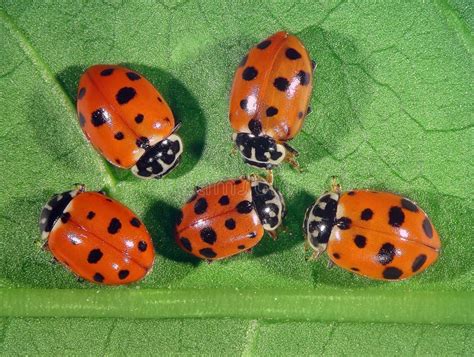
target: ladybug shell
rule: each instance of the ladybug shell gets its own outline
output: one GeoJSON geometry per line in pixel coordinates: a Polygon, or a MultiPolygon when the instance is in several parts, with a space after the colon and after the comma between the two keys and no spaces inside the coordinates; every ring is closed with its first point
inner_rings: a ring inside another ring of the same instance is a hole
{"type": "Polygon", "coordinates": [[[154,251],[152,241],[146,228],[133,212],[119,202],[96,192],[84,192],[76,195],[66,207],[60,219],[57,220],[48,236],[47,246],[56,259],[82,278],[92,282],[110,285],[125,284],[142,279],[151,270],[154,260],[154,251]]]}
{"type": "Polygon", "coordinates": [[[344,193],[340,197],[336,214],[336,224],[332,230],[327,251],[331,260],[336,264],[345,269],[370,278],[382,280],[400,280],[408,278],[423,271],[437,259],[441,245],[439,237],[426,214],[414,202],[393,193],[358,190],[344,193]]]}
{"type": "Polygon", "coordinates": [[[200,189],[182,208],[182,213],[176,229],[176,241],[183,250],[200,258],[212,260],[225,258],[237,254],[254,246],[261,240],[264,230],[252,202],[251,185],[250,181],[246,179],[240,179],[220,182],[200,189]]]}
{"type": "Polygon", "coordinates": [[[129,168],[133,166],[146,150],[142,149],[148,145],[152,146],[170,135],[175,127],[175,121],[171,110],[160,94],[150,82],[141,75],[124,67],[113,65],[96,65],[87,69],[81,77],[78,89],[77,102],[77,110],[80,125],[85,135],[94,147],[98,151],[111,163],[122,168],[129,168]]]}
{"type": "Polygon", "coordinates": [[[293,138],[301,129],[307,110],[312,88],[312,66],[310,58],[304,46],[298,38],[285,32],[277,32],[251,49],[243,59],[235,74],[231,92],[229,118],[234,131],[258,134],[262,132],[276,140],[282,142],[293,138]]]}

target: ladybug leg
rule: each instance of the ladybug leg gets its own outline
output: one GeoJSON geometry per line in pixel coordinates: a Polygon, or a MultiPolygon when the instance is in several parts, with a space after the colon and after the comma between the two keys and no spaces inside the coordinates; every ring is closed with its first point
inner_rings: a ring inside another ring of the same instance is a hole
{"type": "Polygon", "coordinates": [[[316,70],[317,66],[317,62],[315,60],[311,60],[311,64],[313,72],[313,74],[316,70]]]}
{"type": "Polygon", "coordinates": [[[327,269],[332,269],[334,266],[335,265],[333,261],[331,260],[329,260],[327,265],[327,269]]]}
{"type": "Polygon", "coordinates": [[[208,265],[212,264],[214,261],[209,259],[207,259],[205,260],[208,265]]]}
{"type": "Polygon", "coordinates": [[[253,248],[250,248],[244,251],[244,252],[248,254],[252,254],[253,252],[253,248]]]}
{"type": "MultiPolygon", "coordinates": [[[[321,244],[317,249],[311,248],[313,249],[312,254],[308,257],[306,257],[306,261],[313,261],[318,259],[325,250],[327,248],[324,246],[324,248],[321,244]]],[[[309,244],[307,240],[305,240],[305,253],[310,248],[309,244]]]]}
{"type": "Polygon", "coordinates": [[[79,277],[77,277],[76,280],[78,283],[84,283],[85,280],[83,278],[79,277]]]}
{"type": "Polygon", "coordinates": [[[50,260],[50,264],[55,265],[59,263],[57,259],[54,257],[53,256],[50,260]]]}
{"type": "Polygon", "coordinates": [[[271,170],[267,170],[267,174],[265,180],[271,185],[273,185],[274,176],[273,175],[273,171],[271,170]]]}
{"type": "Polygon", "coordinates": [[[297,150],[293,148],[289,145],[285,143],[284,145],[287,151],[287,153],[284,160],[289,163],[292,167],[296,169],[297,171],[302,172],[302,170],[299,164],[296,159],[296,158],[299,154],[297,150]]]}
{"type": "Polygon", "coordinates": [[[278,236],[277,238],[277,234],[276,231],[267,231],[267,232],[271,237],[274,241],[277,240],[278,236]]]}
{"type": "Polygon", "coordinates": [[[339,194],[343,191],[342,190],[341,185],[339,184],[337,176],[332,176],[331,181],[331,191],[339,194]]]}

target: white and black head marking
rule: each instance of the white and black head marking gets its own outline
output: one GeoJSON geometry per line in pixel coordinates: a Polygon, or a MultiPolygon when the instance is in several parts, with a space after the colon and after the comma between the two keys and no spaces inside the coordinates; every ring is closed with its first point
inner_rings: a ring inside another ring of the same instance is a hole
{"type": "Polygon", "coordinates": [[[269,170],[281,164],[285,158],[286,154],[286,150],[285,146],[277,143],[274,139],[267,135],[250,133],[233,133],[233,140],[244,160],[248,164],[255,167],[267,169],[269,170]]]}
{"type": "Polygon", "coordinates": [[[183,151],[183,144],[181,139],[177,134],[172,134],[152,147],[146,148],[144,153],[132,168],[132,173],[141,178],[154,178],[158,179],[163,177],[166,175],[176,167],[180,161],[181,155],[183,151]]]}
{"type": "Polygon", "coordinates": [[[57,220],[62,216],[65,209],[73,198],[79,193],[83,191],[83,189],[76,189],[78,190],[67,191],[60,194],[54,195],[46,204],[43,208],[41,212],[39,224],[40,229],[41,233],[42,239],[46,240],[48,237],[57,220]]]}
{"type": "Polygon", "coordinates": [[[319,197],[314,204],[309,207],[305,215],[303,227],[305,238],[314,250],[321,252],[325,250],[333,227],[336,223],[336,214],[339,198],[339,194],[334,192],[328,192],[319,197]]]}
{"type": "Polygon", "coordinates": [[[263,179],[257,179],[251,182],[252,199],[258,215],[264,229],[268,231],[275,231],[281,223],[286,213],[285,203],[283,198],[279,191],[263,179]]]}

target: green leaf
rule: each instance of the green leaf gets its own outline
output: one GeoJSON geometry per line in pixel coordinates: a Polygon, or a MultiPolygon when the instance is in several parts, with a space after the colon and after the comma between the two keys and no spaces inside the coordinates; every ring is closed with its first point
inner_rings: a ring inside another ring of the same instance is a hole
{"type": "Polygon", "coordinates": [[[4,317],[0,343],[7,353],[126,354],[129,347],[146,354],[161,349],[169,353],[292,354],[321,353],[337,354],[349,351],[373,354],[417,353],[472,354],[473,292],[473,159],[473,11],[471,2],[458,0],[395,2],[327,2],[175,1],[34,2],[2,0],[0,24],[1,49],[0,66],[0,159],[2,171],[0,182],[0,315],[4,317]],[[234,69],[251,45],[282,28],[298,35],[318,64],[312,102],[313,112],[307,119],[301,134],[291,143],[299,150],[303,174],[284,166],[275,171],[276,181],[288,204],[287,230],[275,242],[265,236],[252,255],[243,255],[210,265],[191,259],[173,244],[172,224],[181,205],[191,195],[194,187],[254,171],[231,153],[231,129],[227,119],[228,99],[234,69]],[[391,284],[366,280],[337,268],[326,269],[327,259],[308,263],[304,262],[301,224],[306,207],[329,186],[331,175],[337,175],[344,188],[370,188],[397,192],[412,198],[426,210],[441,235],[443,247],[439,261],[426,272],[407,281],[391,284]],[[182,165],[164,180],[143,181],[106,163],[87,144],[76,121],[74,96],[79,77],[85,68],[96,63],[121,63],[145,75],[161,92],[183,124],[180,132],[186,147],[182,165]],[[79,181],[94,190],[104,188],[142,217],[153,237],[158,255],[153,272],[142,282],[130,287],[107,288],[81,283],[38,248],[38,217],[42,206],[53,193],[63,191],[79,181]],[[47,331],[61,334],[61,339],[50,340],[47,331]]]}

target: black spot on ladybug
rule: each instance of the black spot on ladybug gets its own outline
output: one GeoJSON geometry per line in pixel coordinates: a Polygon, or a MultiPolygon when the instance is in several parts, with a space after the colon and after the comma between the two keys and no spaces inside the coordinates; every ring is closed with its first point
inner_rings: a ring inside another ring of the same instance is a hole
{"type": "Polygon", "coordinates": [[[223,197],[222,195],[218,201],[219,204],[223,206],[228,205],[230,202],[230,200],[228,196],[227,195],[223,195],[223,197]]]}
{"type": "Polygon", "coordinates": [[[61,222],[63,223],[67,223],[71,217],[71,214],[68,212],[64,212],[61,216],[61,222]]]}
{"type": "Polygon", "coordinates": [[[119,165],[121,165],[121,163],[120,159],[115,159],[115,162],[119,165]]]}
{"type": "Polygon", "coordinates": [[[412,267],[412,272],[416,272],[423,266],[427,259],[427,257],[425,254],[421,254],[417,256],[413,262],[412,267]]]}
{"type": "Polygon", "coordinates": [[[307,72],[300,70],[302,71],[298,72],[297,76],[299,79],[301,85],[305,86],[309,84],[310,80],[310,74],[307,72]]]}
{"type": "Polygon", "coordinates": [[[160,103],[163,102],[162,98],[159,96],[157,98],[160,103]]]}
{"type": "Polygon", "coordinates": [[[93,280],[97,282],[102,283],[104,281],[104,277],[103,275],[99,273],[95,273],[93,277],[93,280]]]}
{"type": "Polygon", "coordinates": [[[117,132],[114,136],[115,139],[118,140],[123,140],[124,138],[124,134],[121,132],[117,132]]]}
{"type": "Polygon", "coordinates": [[[126,75],[131,81],[135,81],[141,79],[141,76],[136,73],[132,72],[127,72],[126,75]]]}
{"type": "Polygon", "coordinates": [[[257,76],[258,72],[255,67],[246,67],[243,72],[242,74],[242,78],[247,81],[253,80],[257,76]]]}
{"type": "Polygon", "coordinates": [[[238,65],[241,67],[245,66],[246,63],[248,59],[248,55],[245,55],[241,60],[240,64],[238,65]]]}
{"type": "Polygon", "coordinates": [[[357,272],[361,271],[359,269],[355,267],[353,267],[349,268],[353,271],[357,272]]]}
{"type": "Polygon", "coordinates": [[[234,219],[230,218],[225,221],[225,227],[230,230],[232,230],[236,228],[236,223],[234,219]]]}
{"type": "Polygon", "coordinates": [[[136,140],[136,144],[138,148],[139,147],[145,149],[149,147],[149,139],[147,138],[142,136],[136,140]]]}
{"type": "Polygon", "coordinates": [[[424,232],[428,238],[432,239],[433,237],[433,229],[431,223],[427,217],[425,217],[424,221],[423,219],[422,227],[424,232]]]}
{"type": "Polygon", "coordinates": [[[271,42],[270,40],[265,40],[256,45],[257,48],[262,50],[265,49],[270,46],[271,42]]]}
{"type": "Polygon", "coordinates": [[[79,113],[79,123],[82,128],[85,124],[85,120],[86,122],[84,115],[81,113],[79,113]]]}
{"type": "Polygon", "coordinates": [[[386,265],[392,262],[394,257],[396,253],[396,250],[394,245],[390,243],[384,243],[381,247],[376,257],[377,261],[382,265],[386,265]]]}
{"type": "Polygon", "coordinates": [[[176,224],[178,227],[181,223],[183,218],[183,213],[180,209],[180,212],[179,210],[176,218],[176,224]]]}
{"type": "Polygon", "coordinates": [[[267,117],[271,117],[277,114],[278,113],[278,109],[275,107],[271,106],[267,108],[266,113],[267,117]]]}
{"type": "Polygon", "coordinates": [[[103,76],[109,76],[113,73],[114,69],[112,68],[107,68],[109,69],[105,69],[101,71],[100,75],[103,76]]]}
{"type": "Polygon", "coordinates": [[[401,270],[395,267],[386,267],[383,272],[383,276],[385,279],[394,280],[398,279],[403,273],[401,270]]]}
{"type": "Polygon", "coordinates": [[[205,248],[200,250],[199,249],[199,253],[203,256],[207,258],[213,258],[217,256],[213,249],[209,248],[205,248]]]}
{"type": "Polygon", "coordinates": [[[180,238],[180,242],[184,248],[190,252],[192,251],[192,247],[191,243],[188,238],[182,237],[180,238]]]}
{"type": "Polygon", "coordinates": [[[416,204],[409,200],[405,198],[402,198],[401,200],[401,204],[402,208],[403,208],[409,211],[414,212],[418,212],[419,210],[416,204]]]}
{"type": "Polygon", "coordinates": [[[366,246],[366,242],[367,240],[365,236],[361,235],[356,235],[354,239],[354,241],[355,245],[359,248],[364,248],[366,246]]]}
{"type": "Polygon", "coordinates": [[[91,220],[92,219],[94,218],[96,214],[95,213],[94,211],[89,211],[87,215],[87,219],[91,220]]]}
{"type": "Polygon", "coordinates": [[[208,205],[206,199],[201,197],[196,202],[194,206],[194,212],[199,215],[205,213],[207,209],[208,205]]]}
{"type": "Polygon", "coordinates": [[[292,48],[288,48],[285,52],[286,57],[291,60],[296,60],[300,58],[301,58],[301,54],[296,50],[292,48]]]}
{"type": "Polygon", "coordinates": [[[240,101],[240,105],[241,109],[246,110],[247,110],[247,105],[248,101],[247,99],[243,99],[240,101]]]}
{"type": "Polygon", "coordinates": [[[239,245],[237,248],[240,250],[246,249],[246,246],[244,245],[239,245]]]}
{"type": "Polygon", "coordinates": [[[211,245],[215,243],[217,239],[217,235],[215,231],[210,227],[204,227],[200,232],[200,236],[203,241],[211,245]]]}
{"type": "Polygon", "coordinates": [[[393,226],[394,227],[399,227],[403,224],[405,217],[405,216],[401,208],[397,206],[394,206],[390,208],[389,213],[389,225],[393,226]]]}
{"type": "Polygon", "coordinates": [[[242,180],[240,179],[238,179],[233,182],[235,183],[233,184],[238,185],[242,183],[242,180]]]}
{"type": "Polygon", "coordinates": [[[336,223],[337,227],[341,229],[342,230],[346,230],[350,228],[352,223],[352,221],[350,218],[346,217],[340,217],[342,218],[338,219],[336,223]]]}
{"type": "Polygon", "coordinates": [[[137,227],[137,228],[141,226],[141,222],[137,217],[133,217],[130,221],[130,224],[135,227],[137,227]]]}
{"type": "Polygon", "coordinates": [[[126,279],[129,275],[129,270],[120,270],[118,274],[119,279],[122,280],[126,279]]]}
{"type": "Polygon", "coordinates": [[[94,127],[98,127],[104,124],[108,121],[108,117],[107,116],[108,114],[104,109],[100,108],[92,113],[91,118],[91,122],[94,127]]]}
{"type": "Polygon", "coordinates": [[[304,114],[302,114],[304,113],[300,111],[299,113],[298,111],[298,118],[301,119],[302,119],[304,114]]]}
{"type": "Polygon", "coordinates": [[[251,119],[248,124],[248,127],[250,131],[251,131],[253,135],[257,136],[261,133],[262,129],[262,125],[260,121],[256,119],[251,119]]]}
{"type": "Polygon", "coordinates": [[[122,226],[120,220],[116,218],[112,218],[109,224],[108,229],[108,233],[112,234],[116,234],[121,228],[122,226]]]}
{"type": "Polygon", "coordinates": [[[257,235],[257,233],[255,232],[251,232],[247,235],[248,236],[246,237],[251,239],[256,237],[257,235]]]}
{"type": "Polygon", "coordinates": [[[138,124],[142,123],[144,119],[144,115],[142,114],[137,114],[134,120],[136,120],[134,121],[138,124]]]}
{"type": "Polygon", "coordinates": [[[339,253],[334,253],[333,256],[335,259],[340,259],[341,257],[339,253]]]}
{"type": "Polygon", "coordinates": [[[142,252],[145,252],[147,250],[147,246],[148,246],[146,242],[144,241],[140,241],[138,244],[138,250],[142,252]]]}
{"type": "Polygon", "coordinates": [[[116,96],[116,100],[118,104],[123,105],[127,103],[133,99],[135,97],[136,93],[135,89],[131,87],[123,87],[117,92],[116,96]]]}
{"type": "Polygon", "coordinates": [[[371,219],[372,219],[373,215],[373,211],[371,209],[367,208],[361,212],[361,217],[360,215],[361,220],[367,221],[371,219]]]}
{"type": "Polygon", "coordinates": [[[347,193],[350,197],[351,196],[355,195],[355,192],[354,191],[350,191],[347,193]]]}
{"type": "Polygon", "coordinates": [[[246,200],[239,202],[236,207],[238,213],[242,214],[246,214],[251,212],[253,208],[253,206],[251,202],[246,200]]]}
{"type": "Polygon", "coordinates": [[[87,260],[89,264],[95,264],[98,262],[99,262],[103,255],[102,251],[99,249],[92,249],[89,253],[87,260]]]}
{"type": "Polygon", "coordinates": [[[78,93],[78,98],[79,100],[83,98],[86,93],[86,89],[87,88],[84,87],[80,88],[80,89],[78,93]]]}
{"type": "Polygon", "coordinates": [[[277,77],[274,81],[273,85],[276,88],[280,91],[285,91],[288,89],[289,85],[289,81],[285,78],[281,77],[277,77]]]}

